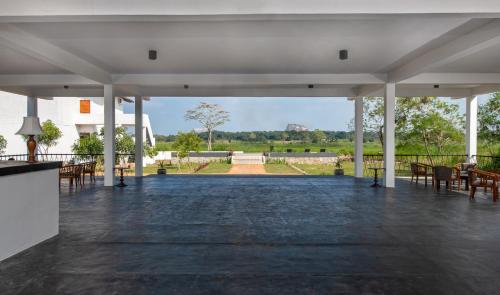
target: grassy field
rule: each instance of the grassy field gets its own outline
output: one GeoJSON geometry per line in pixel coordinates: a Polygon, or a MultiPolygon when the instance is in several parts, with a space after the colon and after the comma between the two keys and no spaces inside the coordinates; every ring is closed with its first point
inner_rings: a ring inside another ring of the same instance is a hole
{"type": "MultiPolygon", "coordinates": [[[[179,170],[177,165],[164,165],[167,170],[167,174],[181,174],[192,173],[197,166],[198,168],[197,164],[192,163],[194,164],[189,165],[185,163],[184,163],[180,165],[180,170],[179,170]]],[[[147,165],[145,168],[144,166],[143,175],[157,174],[158,165],[156,164],[154,165],[147,165]]]]}
{"type": "MultiPolygon", "coordinates": [[[[333,173],[335,168],[333,164],[295,164],[293,165],[311,175],[333,175],[333,173]]],[[[354,163],[352,162],[343,162],[343,164],[344,174],[347,175],[354,176],[354,163]]]]}
{"type": "MultiPolygon", "coordinates": [[[[286,152],[287,149],[291,149],[295,152],[304,152],[305,149],[309,149],[313,152],[318,152],[322,149],[326,149],[327,152],[334,152],[340,154],[353,154],[354,150],[354,142],[344,140],[340,140],[335,142],[321,143],[311,143],[289,142],[276,141],[267,143],[260,142],[222,141],[215,142],[213,146],[213,151],[234,151],[255,152],[257,153],[270,151],[272,145],[274,152],[286,152]]],[[[425,154],[425,148],[418,146],[408,146],[406,147],[396,147],[396,153],[401,154],[425,154]]],[[[364,144],[364,154],[373,154],[382,153],[382,146],[377,142],[368,142],[364,144]]],[[[448,146],[443,154],[465,154],[465,142],[463,145],[457,144],[448,146]]],[[[173,142],[157,142],[156,146],[160,150],[170,151],[175,149],[172,148],[173,142]]],[[[478,142],[478,154],[485,155],[491,154],[484,144],[478,142]]],[[[200,149],[202,151],[208,150],[205,142],[200,149]]],[[[495,150],[500,150],[500,143],[492,149],[495,150]]]]}
{"type": "Polygon", "coordinates": [[[296,171],[296,170],[285,164],[281,164],[277,163],[276,164],[272,163],[273,164],[265,164],[265,169],[267,173],[276,174],[289,174],[296,175],[301,174],[296,171]]]}
{"type": "Polygon", "coordinates": [[[218,163],[214,162],[212,163],[211,163],[206,167],[198,171],[197,174],[218,174],[227,173],[231,168],[231,164],[223,163],[218,163]]]}

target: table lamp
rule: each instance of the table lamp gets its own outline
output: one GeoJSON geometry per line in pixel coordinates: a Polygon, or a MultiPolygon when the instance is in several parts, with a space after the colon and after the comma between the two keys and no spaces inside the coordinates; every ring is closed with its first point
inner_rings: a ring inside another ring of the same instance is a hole
{"type": "Polygon", "coordinates": [[[42,129],[40,125],[39,118],[37,117],[27,116],[29,117],[24,117],[23,124],[20,130],[16,134],[28,136],[27,146],[29,152],[28,163],[36,163],[35,156],[36,142],[33,137],[42,133],[42,129]]]}

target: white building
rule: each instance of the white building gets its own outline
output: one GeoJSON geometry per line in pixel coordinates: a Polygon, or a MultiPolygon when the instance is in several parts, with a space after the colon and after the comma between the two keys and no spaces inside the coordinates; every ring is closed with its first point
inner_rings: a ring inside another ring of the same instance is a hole
{"type": "MultiPolygon", "coordinates": [[[[103,98],[97,98],[57,97],[52,99],[38,99],[38,113],[41,123],[47,120],[51,120],[62,131],[62,136],[59,140],[57,145],[49,149],[49,153],[72,153],[71,147],[78,138],[96,132],[98,133],[104,126],[104,103],[103,98]]],[[[27,112],[27,97],[5,92],[0,92],[0,135],[4,136],[7,141],[7,147],[4,154],[22,154],[26,152],[26,141],[19,135],[15,134],[22,125],[23,118],[27,112]]],[[[116,126],[120,126],[130,128],[135,126],[135,114],[124,114],[123,105],[128,102],[128,99],[116,98],[115,106],[116,126]]],[[[143,114],[143,142],[151,145],[155,145],[155,141],[148,114],[143,114]]]]}

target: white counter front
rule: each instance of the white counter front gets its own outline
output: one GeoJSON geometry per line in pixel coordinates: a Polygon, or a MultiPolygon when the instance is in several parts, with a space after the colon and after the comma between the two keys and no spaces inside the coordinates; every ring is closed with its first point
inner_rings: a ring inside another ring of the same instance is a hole
{"type": "MultiPolygon", "coordinates": [[[[59,202],[58,169],[53,165],[46,165],[38,167],[21,167],[27,163],[18,162],[20,163],[18,167],[13,167],[12,163],[7,167],[9,171],[0,175],[0,261],[5,259],[39,243],[58,234],[59,230],[59,202]]],[[[0,164],[0,170],[3,168],[0,164]]]]}

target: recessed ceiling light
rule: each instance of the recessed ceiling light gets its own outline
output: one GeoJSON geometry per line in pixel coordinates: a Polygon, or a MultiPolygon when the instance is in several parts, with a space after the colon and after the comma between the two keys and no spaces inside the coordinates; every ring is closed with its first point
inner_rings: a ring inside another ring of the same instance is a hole
{"type": "Polygon", "coordinates": [[[309,84],[308,87],[309,88],[311,89],[315,87],[314,86],[313,84],[309,84]]]}
{"type": "Polygon", "coordinates": [[[346,49],[342,49],[344,50],[340,50],[339,53],[339,59],[342,60],[347,60],[348,58],[348,50],[346,49]]]}
{"type": "Polygon", "coordinates": [[[157,58],[157,51],[155,50],[149,50],[149,59],[152,60],[156,60],[157,58]]]}

